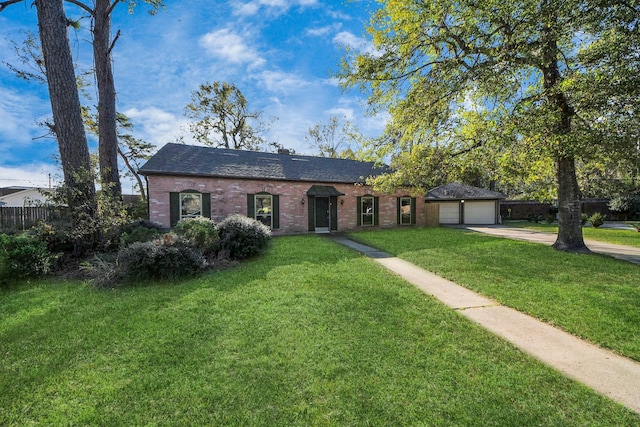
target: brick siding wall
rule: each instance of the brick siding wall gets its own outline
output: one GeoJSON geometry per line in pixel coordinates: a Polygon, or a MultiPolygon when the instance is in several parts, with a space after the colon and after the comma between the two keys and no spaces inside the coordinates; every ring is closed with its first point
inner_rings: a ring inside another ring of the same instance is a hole
{"type": "MultiPolygon", "coordinates": [[[[374,193],[370,187],[352,184],[310,183],[257,180],[235,180],[220,178],[161,176],[148,176],[149,204],[149,219],[166,227],[170,227],[170,193],[194,190],[211,195],[211,217],[214,222],[219,222],[233,213],[247,214],[247,194],[266,192],[279,196],[280,218],[280,229],[273,232],[279,234],[308,233],[308,197],[306,193],[312,185],[330,185],[346,195],[338,197],[338,231],[357,229],[357,196],[372,195],[379,197],[379,226],[384,228],[397,226],[397,197],[409,195],[405,192],[399,191],[393,194],[374,193]]],[[[421,226],[425,225],[425,205],[422,197],[416,197],[416,225],[421,226]]]]}

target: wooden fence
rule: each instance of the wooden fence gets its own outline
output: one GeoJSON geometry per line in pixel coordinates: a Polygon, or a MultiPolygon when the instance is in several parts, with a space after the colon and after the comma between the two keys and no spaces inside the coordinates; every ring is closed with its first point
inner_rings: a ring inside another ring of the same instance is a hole
{"type": "Polygon", "coordinates": [[[48,220],[62,217],[64,213],[62,209],[51,207],[46,207],[0,207],[0,229],[19,230],[27,230],[42,220],[48,220]]]}

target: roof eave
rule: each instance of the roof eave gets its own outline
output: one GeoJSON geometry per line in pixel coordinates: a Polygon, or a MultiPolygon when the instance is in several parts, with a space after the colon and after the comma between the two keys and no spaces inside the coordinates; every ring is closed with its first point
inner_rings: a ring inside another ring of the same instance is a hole
{"type": "Polygon", "coordinates": [[[139,174],[145,176],[172,176],[176,177],[181,176],[207,178],[232,179],[239,180],[258,180],[269,181],[292,182],[305,182],[314,183],[316,182],[342,184],[359,184],[366,185],[366,179],[357,181],[328,179],[317,180],[313,179],[297,179],[283,178],[242,176],[242,177],[235,176],[208,174],[203,174],[183,172],[150,171],[138,171],[139,174]]]}

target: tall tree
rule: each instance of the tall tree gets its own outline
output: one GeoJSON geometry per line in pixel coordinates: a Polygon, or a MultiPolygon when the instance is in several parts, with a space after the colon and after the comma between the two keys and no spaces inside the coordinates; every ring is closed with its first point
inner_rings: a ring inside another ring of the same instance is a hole
{"type": "Polygon", "coordinates": [[[266,130],[268,126],[261,120],[262,111],[249,111],[247,104],[247,100],[241,92],[234,84],[225,82],[202,83],[197,91],[192,92],[191,101],[185,108],[185,116],[197,120],[190,125],[190,129],[196,140],[204,144],[233,149],[257,150],[266,142],[260,134],[266,130]]]}
{"type": "MultiPolygon", "coordinates": [[[[116,92],[112,66],[112,51],[120,34],[119,30],[113,41],[111,37],[111,16],[115,8],[122,3],[127,3],[131,14],[136,4],[134,0],[95,0],[89,3],[78,0],[64,0],[69,3],[78,6],[90,16],[92,20],[91,29],[93,37],[92,44],[94,56],[94,70],[98,93],[98,136],[100,180],[103,190],[108,192],[110,197],[121,198],[121,185],[118,164],[118,143],[116,101],[116,92]]],[[[38,47],[33,44],[32,39],[28,38],[22,51],[19,56],[23,62],[33,60],[38,65],[38,47]]],[[[163,0],[142,0],[152,7],[148,13],[155,14],[163,5],[163,0]]],[[[18,76],[28,79],[38,79],[38,73],[26,72],[17,69],[10,65],[18,76]]],[[[7,0],[0,3],[0,11],[11,5],[25,0],[7,0]]],[[[41,67],[37,67],[39,71],[47,71],[41,67]]]]}
{"type": "Polygon", "coordinates": [[[350,143],[355,142],[356,138],[355,133],[357,132],[349,121],[345,120],[342,124],[340,119],[336,116],[331,116],[327,123],[318,123],[309,129],[305,138],[312,147],[317,150],[318,155],[322,157],[341,158],[355,158],[355,154],[351,148],[350,143]]]}
{"type": "Polygon", "coordinates": [[[74,68],[67,30],[69,23],[64,11],[62,0],[35,0],[37,10],[39,31],[53,115],[53,132],[57,138],[67,194],[67,202],[71,209],[73,226],[77,226],[87,218],[93,218],[97,211],[96,193],[91,172],[91,162],[83,122],[74,68]]]}
{"type": "Polygon", "coordinates": [[[98,136],[100,175],[100,179],[103,188],[112,198],[121,198],[122,192],[118,166],[118,146],[116,112],[116,91],[112,67],[111,52],[113,47],[111,37],[111,10],[118,4],[118,0],[112,4],[110,0],[95,0],[93,12],[93,45],[95,73],[98,92],[98,125],[99,131],[98,136]]]}
{"type": "MultiPolygon", "coordinates": [[[[115,8],[121,3],[128,3],[130,13],[136,3],[132,0],[94,0],[91,7],[88,3],[77,0],[66,0],[87,12],[92,17],[92,26],[94,66],[98,95],[98,135],[100,178],[103,190],[108,192],[110,197],[121,198],[122,192],[118,164],[118,145],[116,101],[116,91],[112,66],[112,51],[120,34],[119,30],[114,39],[111,38],[111,16],[115,8]]],[[[152,6],[151,13],[155,13],[162,4],[162,0],[145,0],[144,2],[152,6]]]]}
{"type": "MultiPolygon", "coordinates": [[[[589,112],[579,109],[592,95],[587,86],[578,84],[580,77],[588,74],[591,65],[579,59],[581,52],[590,50],[614,24],[601,23],[601,18],[616,8],[637,8],[637,2],[569,0],[560,2],[553,0],[466,0],[456,1],[380,0],[381,8],[373,15],[370,30],[377,52],[360,54],[354,52],[345,60],[341,80],[346,87],[359,87],[370,92],[370,101],[374,110],[387,109],[391,115],[387,131],[394,149],[409,151],[415,146],[430,145],[439,152],[444,148],[456,155],[455,129],[468,124],[463,114],[471,103],[481,107],[485,117],[508,131],[510,138],[498,140],[505,153],[514,153],[536,163],[553,163],[559,211],[559,231],[554,248],[570,251],[588,251],[583,240],[581,225],[581,193],[576,177],[576,158],[591,155],[605,144],[609,151],[627,148],[621,135],[596,128],[590,120],[598,109],[594,103],[589,112]]],[[[490,139],[478,144],[470,144],[467,150],[484,150],[494,141],[490,139]]],[[[611,61],[605,60],[614,76],[621,74],[611,61]]],[[[629,17],[620,27],[633,25],[629,17]]],[[[606,99],[607,91],[604,87],[599,99],[606,99]]],[[[613,117],[618,113],[609,109],[613,117]]]]}
{"type": "MultiPolygon", "coordinates": [[[[135,179],[142,200],[145,204],[147,200],[146,193],[146,187],[138,171],[141,166],[141,161],[147,160],[152,156],[156,149],[155,145],[135,137],[130,133],[134,127],[129,118],[125,114],[117,113],[118,134],[117,132],[118,142],[117,154],[124,164],[127,171],[125,175],[135,179]]],[[[95,116],[91,114],[89,110],[85,108],[84,115],[85,126],[91,134],[97,135],[99,131],[99,126],[95,116]]]]}

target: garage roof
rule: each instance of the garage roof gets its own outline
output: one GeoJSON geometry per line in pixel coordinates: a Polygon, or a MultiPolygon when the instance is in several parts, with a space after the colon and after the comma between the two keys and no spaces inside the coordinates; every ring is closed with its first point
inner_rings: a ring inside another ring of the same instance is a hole
{"type": "Polygon", "coordinates": [[[465,199],[472,200],[488,200],[505,199],[505,196],[501,193],[476,187],[458,183],[449,183],[435,188],[429,191],[425,197],[425,201],[448,200],[461,200],[465,199]]]}

